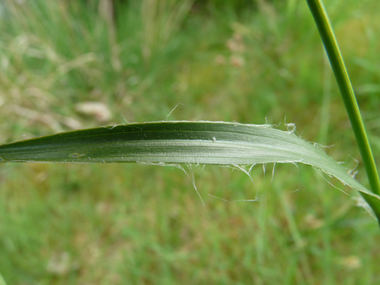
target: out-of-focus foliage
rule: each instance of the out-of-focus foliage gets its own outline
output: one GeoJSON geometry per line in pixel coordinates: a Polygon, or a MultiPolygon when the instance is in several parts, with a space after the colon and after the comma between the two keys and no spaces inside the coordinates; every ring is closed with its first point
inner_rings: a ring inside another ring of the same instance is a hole
{"type": "MultiPolygon", "coordinates": [[[[196,185],[205,203],[205,208],[195,192],[191,181],[181,170],[143,165],[91,165],[7,164],[0,167],[0,272],[9,284],[155,284],[201,283],[288,284],[380,284],[376,264],[380,263],[377,245],[379,234],[372,220],[350,197],[334,189],[314,172],[301,167],[287,167],[276,165],[272,179],[272,165],[255,167],[251,175],[254,183],[243,173],[219,167],[192,167],[196,185]],[[228,203],[215,197],[229,201],[254,199],[257,193],[260,201],[228,203]]],[[[365,184],[364,172],[353,158],[359,158],[353,135],[312,18],[304,1],[258,1],[249,9],[235,10],[233,1],[217,7],[210,4],[196,10],[193,1],[133,1],[118,4],[112,14],[105,8],[111,1],[20,1],[2,0],[0,32],[0,139],[2,143],[69,130],[132,122],[164,120],[217,120],[261,124],[295,123],[299,134],[308,140],[329,146],[326,150],[332,157],[359,171],[357,178],[365,184]]],[[[379,0],[351,1],[333,0],[326,3],[371,136],[377,161],[380,157],[379,95],[380,35],[379,0]]]]}

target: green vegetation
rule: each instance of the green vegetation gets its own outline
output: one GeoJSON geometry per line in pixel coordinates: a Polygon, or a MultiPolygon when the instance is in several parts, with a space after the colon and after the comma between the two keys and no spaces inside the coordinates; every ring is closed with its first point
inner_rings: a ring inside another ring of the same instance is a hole
{"type": "MultiPolygon", "coordinates": [[[[352,85],[341,54],[339,48],[338,44],[326,11],[323,4],[322,0],[308,0],[309,7],[316,23],[327,53],[346,108],[347,112],[361,155],[371,189],[375,194],[380,194],[380,183],[379,176],[371,148],[360,111],[352,85]]],[[[380,206],[376,199],[363,193],[363,197],[374,212],[380,224],[380,206]]]]}
{"type": "MultiPolygon", "coordinates": [[[[380,237],[373,219],[348,196],[334,189],[313,171],[304,167],[277,165],[272,177],[272,165],[266,165],[266,175],[260,165],[252,170],[253,183],[244,173],[214,166],[193,167],[195,181],[205,203],[205,208],[182,170],[142,165],[107,164],[91,165],[7,164],[0,167],[0,272],[9,284],[78,284],[82,283],[123,284],[125,280],[138,284],[218,283],[225,284],[295,284],[375,284],[379,282],[376,266],[380,260],[375,241],[380,237]],[[228,203],[214,197],[230,201],[255,199],[257,193],[260,201],[228,203]]],[[[1,20],[0,63],[1,143],[67,130],[136,121],[164,120],[175,105],[182,103],[167,119],[234,121],[259,124],[266,123],[295,122],[300,135],[309,140],[333,146],[326,151],[352,169],[359,155],[349,123],[327,62],[323,58],[323,48],[306,4],[302,1],[289,1],[278,6],[262,1],[248,10],[214,4],[198,10],[188,1],[156,1],[131,2],[118,6],[115,20],[95,3],[40,1],[27,2],[5,1],[1,20]],[[110,109],[112,117],[108,119],[104,109],[86,117],[78,104],[86,101],[104,102],[110,109]]],[[[380,156],[378,107],[380,90],[377,68],[380,58],[376,41],[380,35],[378,14],[380,8],[376,1],[361,3],[335,0],[327,6],[350,72],[371,140],[375,143],[374,155],[378,162],[380,156]]],[[[357,178],[366,185],[364,168],[359,164],[357,178]]]]}

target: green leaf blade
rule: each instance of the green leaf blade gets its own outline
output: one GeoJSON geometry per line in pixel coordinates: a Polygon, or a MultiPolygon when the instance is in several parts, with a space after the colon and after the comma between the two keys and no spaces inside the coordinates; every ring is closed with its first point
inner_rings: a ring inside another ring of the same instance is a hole
{"type": "Polygon", "coordinates": [[[151,123],[134,124],[83,130],[58,134],[35,139],[17,142],[0,146],[0,156],[4,162],[134,162],[138,161],[147,162],[191,163],[214,164],[250,164],[259,163],[307,161],[312,160],[319,156],[311,151],[315,147],[293,135],[265,126],[218,122],[155,122],[151,123]]]}
{"type": "Polygon", "coordinates": [[[73,163],[103,163],[126,162],[159,163],[178,163],[236,165],[249,165],[263,163],[301,163],[310,165],[338,178],[343,183],[371,197],[371,206],[380,212],[380,197],[372,193],[350,176],[339,164],[320,149],[298,137],[291,132],[281,131],[266,125],[252,125],[222,122],[197,122],[175,121],[173,122],[162,122],[140,123],[97,128],[63,133],[8,144],[0,145],[0,162],[50,162],[73,163]]]}

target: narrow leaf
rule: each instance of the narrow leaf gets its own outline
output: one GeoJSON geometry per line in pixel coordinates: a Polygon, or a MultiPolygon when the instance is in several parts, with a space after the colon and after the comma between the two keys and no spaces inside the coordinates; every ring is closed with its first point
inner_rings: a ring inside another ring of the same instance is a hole
{"type": "Polygon", "coordinates": [[[320,149],[298,137],[293,133],[274,129],[266,125],[252,125],[222,122],[197,122],[175,121],[173,122],[162,122],[138,123],[60,133],[49,136],[6,144],[0,146],[0,163],[13,162],[56,162],[79,163],[101,163],[124,162],[216,164],[222,165],[241,164],[250,165],[260,163],[301,163],[310,165],[338,179],[343,183],[361,192],[371,200],[370,205],[378,218],[380,215],[380,197],[368,190],[348,174],[344,168],[320,149]]]}

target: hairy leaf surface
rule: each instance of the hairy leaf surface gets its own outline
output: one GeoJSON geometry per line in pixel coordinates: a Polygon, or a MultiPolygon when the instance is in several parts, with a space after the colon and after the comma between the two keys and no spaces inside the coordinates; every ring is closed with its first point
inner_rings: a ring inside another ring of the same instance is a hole
{"type": "Polygon", "coordinates": [[[172,121],[163,122],[138,123],[74,131],[1,145],[0,150],[0,162],[41,162],[86,163],[136,162],[153,163],[190,163],[194,164],[247,165],[262,163],[301,163],[309,165],[337,178],[343,183],[363,193],[370,204],[375,213],[380,213],[380,198],[368,190],[348,174],[345,169],[323,151],[290,132],[278,130],[266,125],[251,125],[235,123],[217,122],[202,122],[172,121]]]}

